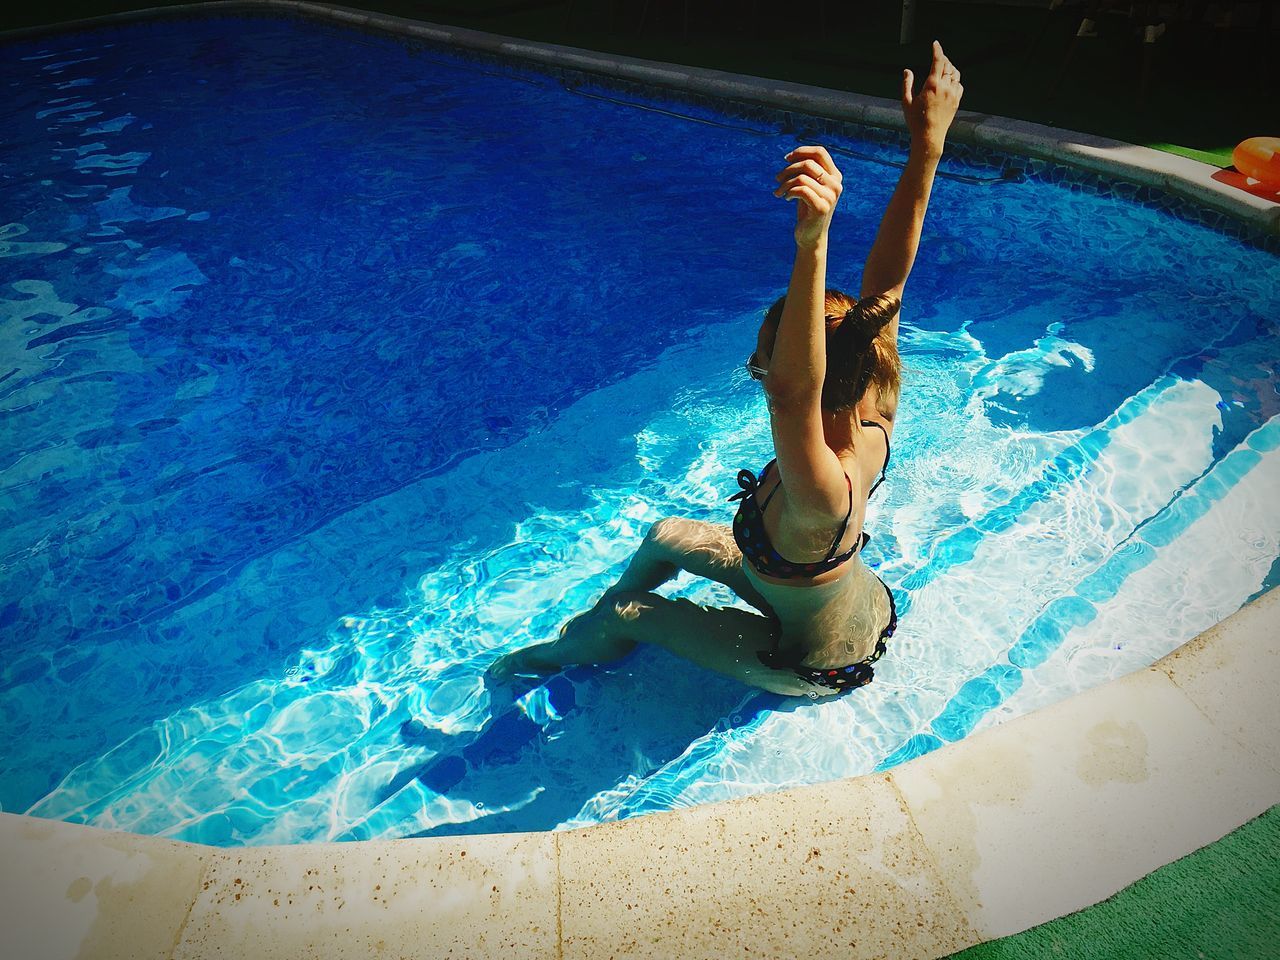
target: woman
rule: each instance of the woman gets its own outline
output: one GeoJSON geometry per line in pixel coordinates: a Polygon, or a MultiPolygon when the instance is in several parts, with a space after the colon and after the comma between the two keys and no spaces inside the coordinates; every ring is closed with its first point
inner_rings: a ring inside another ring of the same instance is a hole
{"type": "Polygon", "coordinates": [[[865,267],[859,301],[825,287],[828,228],[842,188],[842,176],[823,146],[800,146],[787,155],[774,196],[797,201],[796,256],[788,292],[767,311],[747,368],[767,392],[776,457],[757,477],[745,470],[739,472],[740,503],[732,528],[686,519],[666,518],[653,525],[623,575],[590,610],[565,624],[558,639],[503,656],[488,671],[498,681],[520,673],[551,673],[568,664],[608,662],[625,656],[639,643],[653,643],[702,666],[780,695],[835,696],[869,682],[897,622],[892,593],[860,560],[866,502],[884,477],[898,399],[899,364],[896,346],[900,297],[914,260],[935,172],[962,94],[960,75],[935,41],[931,71],[920,93],[913,96],[911,71],[903,71],[902,104],[912,141],[909,160],[887,209],[865,267]],[[760,612],[704,607],[683,599],[671,600],[651,592],[683,570],[724,584],[760,612]]]}

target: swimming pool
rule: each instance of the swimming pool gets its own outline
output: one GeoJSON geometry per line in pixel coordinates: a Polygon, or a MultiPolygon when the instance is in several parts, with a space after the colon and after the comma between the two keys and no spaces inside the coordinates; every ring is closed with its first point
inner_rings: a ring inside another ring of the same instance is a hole
{"type": "MultiPolygon", "coordinates": [[[[1277,481],[1277,261],[1263,250],[1145,206],[1013,174],[1004,163],[952,160],[936,189],[904,315],[905,396],[889,479],[871,511],[869,558],[898,593],[904,622],[874,684],[840,704],[798,704],[755,692],[647,649],[605,670],[571,670],[509,709],[486,701],[479,674],[498,653],[546,637],[612,580],[651,520],[673,513],[727,522],[735,469],[767,460],[768,425],[757,389],[740,370],[761,311],[786,283],[790,210],[767,202],[772,163],[797,141],[772,124],[690,106],[681,118],[630,105],[592,85],[570,94],[553,78],[299,21],[259,19],[146,24],[13,45],[2,70],[16,151],[6,168],[0,310],[5,340],[3,448],[3,809],[224,845],[567,827],[879,769],[1150,662],[1275,583],[1280,529],[1262,497],[1277,481]]],[[[854,286],[901,154],[881,137],[826,136],[849,183],[832,233],[832,285],[854,286]]],[[[685,582],[684,596],[726,603],[721,589],[685,582]]]]}

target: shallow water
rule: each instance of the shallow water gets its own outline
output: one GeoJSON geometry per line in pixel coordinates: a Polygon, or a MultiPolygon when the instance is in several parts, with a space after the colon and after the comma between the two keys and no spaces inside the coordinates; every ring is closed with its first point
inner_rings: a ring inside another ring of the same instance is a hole
{"type": "MultiPolygon", "coordinates": [[[[227,846],[574,826],[880,769],[1149,663],[1276,583],[1280,522],[1265,496],[1280,480],[1277,356],[1280,274],[1275,257],[1150,208],[1043,183],[938,181],[903,313],[904,396],[889,475],[869,510],[867,559],[896,591],[902,624],[873,684],[838,702],[809,704],[766,695],[648,648],[602,670],[574,669],[511,704],[490,702],[479,676],[499,653],[545,639],[614,579],[652,520],[675,514],[728,523],[738,467],[760,468],[772,452],[759,388],[741,370],[762,311],[786,287],[794,210],[771,196],[773,174],[795,141],[758,122],[699,123],[574,94],[536,73],[515,77],[389,40],[283,20],[146,24],[7,46],[0,72],[9,149],[0,168],[0,733],[2,809],[227,846]]],[[[898,172],[884,163],[836,155],[847,182],[832,232],[830,285],[853,289],[898,172]]],[[[712,604],[733,602],[724,588],[681,579],[672,592],[712,604]]],[[[894,158],[888,146],[827,139],[873,157],[894,158]]]]}

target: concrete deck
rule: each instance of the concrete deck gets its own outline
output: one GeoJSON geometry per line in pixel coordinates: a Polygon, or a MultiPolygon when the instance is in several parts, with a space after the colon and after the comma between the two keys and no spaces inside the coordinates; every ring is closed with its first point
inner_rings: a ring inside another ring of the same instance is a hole
{"type": "MultiPolygon", "coordinates": [[[[220,849],[0,813],[0,923],[6,955],[25,958],[366,957],[370,956],[567,958],[744,956],[937,957],[1026,928],[1103,900],[1144,875],[1226,834],[1280,801],[1280,697],[1280,591],[1271,592],[1147,669],[955,743],[883,773],[569,831],[340,844],[220,849]]],[[[901,127],[897,103],[698,69],[654,64],[289,0],[263,0],[258,4],[475,48],[840,118],[901,127]]],[[[1213,167],[1147,149],[1000,118],[961,114],[953,138],[1049,159],[1168,190],[1280,234],[1280,208],[1212,180],[1213,167]]]]}

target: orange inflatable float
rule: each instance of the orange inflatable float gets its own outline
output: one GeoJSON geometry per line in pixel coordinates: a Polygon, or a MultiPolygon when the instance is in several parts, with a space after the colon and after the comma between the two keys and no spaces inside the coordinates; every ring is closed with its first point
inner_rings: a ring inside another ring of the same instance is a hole
{"type": "Polygon", "coordinates": [[[1275,190],[1280,190],[1280,137],[1254,137],[1244,141],[1235,147],[1232,156],[1235,169],[1245,176],[1275,190]]]}

